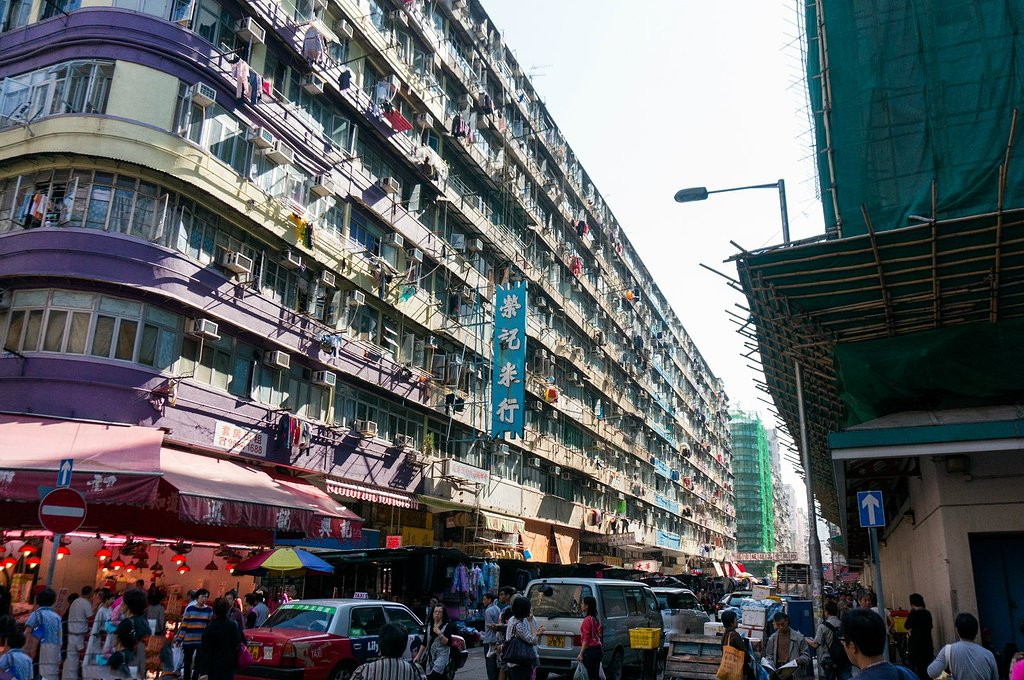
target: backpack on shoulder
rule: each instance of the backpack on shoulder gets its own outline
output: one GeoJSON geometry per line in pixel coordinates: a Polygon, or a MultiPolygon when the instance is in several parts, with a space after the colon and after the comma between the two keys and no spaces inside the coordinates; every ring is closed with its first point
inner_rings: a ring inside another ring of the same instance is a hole
{"type": "Polygon", "coordinates": [[[849,666],[850,662],[846,654],[845,650],[839,637],[839,629],[827,622],[823,624],[832,632],[831,640],[825,650],[825,654],[819,659],[819,664],[826,676],[836,676],[843,670],[849,666]]]}

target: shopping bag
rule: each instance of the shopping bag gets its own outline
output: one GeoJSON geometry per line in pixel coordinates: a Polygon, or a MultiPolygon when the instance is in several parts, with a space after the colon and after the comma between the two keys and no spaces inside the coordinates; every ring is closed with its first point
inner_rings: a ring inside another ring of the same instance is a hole
{"type": "Polygon", "coordinates": [[[743,680],[743,672],[745,655],[744,651],[740,650],[726,644],[722,649],[723,654],[721,662],[715,676],[717,680],[743,680]]]}
{"type": "Polygon", "coordinates": [[[183,646],[179,644],[174,644],[172,648],[172,672],[177,673],[182,670],[184,663],[184,655],[183,646]]]}
{"type": "Polygon", "coordinates": [[[585,666],[584,666],[582,662],[578,662],[576,668],[574,675],[573,680],[589,680],[589,676],[585,666]]]}
{"type": "Polygon", "coordinates": [[[239,645],[238,652],[237,666],[241,671],[250,667],[253,662],[253,658],[246,644],[244,643],[239,645]]]}

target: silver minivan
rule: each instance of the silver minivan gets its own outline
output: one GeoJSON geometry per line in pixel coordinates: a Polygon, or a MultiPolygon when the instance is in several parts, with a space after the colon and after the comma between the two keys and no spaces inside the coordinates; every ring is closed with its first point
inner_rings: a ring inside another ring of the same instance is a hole
{"type": "Polygon", "coordinates": [[[629,628],[663,628],[661,608],[652,589],[643,583],[612,579],[563,577],[533,580],[528,584],[525,594],[530,601],[537,623],[546,629],[537,646],[540,662],[536,680],[545,680],[548,674],[570,674],[574,672],[581,644],[580,628],[583,616],[583,597],[594,596],[598,606],[598,614],[603,626],[604,667],[607,680],[622,680],[624,667],[639,668],[641,663],[640,653],[630,647],[629,628]]]}
{"type": "Polygon", "coordinates": [[[684,588],[670,587],[654,587],[653,591],[658,599],[662,612],[665,638],[664,644],[668,645],[668,638],[675,634],[687,634],[702,635],[704,630],[704,624],[710,621],[710,617],[701,605],[692,591],[684,588]]]}

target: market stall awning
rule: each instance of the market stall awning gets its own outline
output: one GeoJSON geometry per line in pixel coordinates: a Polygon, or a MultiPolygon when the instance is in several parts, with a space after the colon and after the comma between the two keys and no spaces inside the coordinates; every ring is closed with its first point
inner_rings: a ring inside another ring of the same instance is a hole
{"type": "Polygon", "coordinates": [[[409,509],[419,509],[419,502],[409,494],[382,489],[369,484],[357,485],[343,482],[329,478],[324,482],[328,493],[343,497],[409,509]]]}
{"type": "Polygon", "coordinates": [[[480,511],[482,522],[485,529],[506,533],[523,533],[525,529],[525,521],[521,519],[495,513],[484,511],[480,511]]]}
{"type": "Polygon", "coordinates": [[[63,458],[73,460],[71,487],[82,494],[88,503],[150,506],[156,501],[160,472],[160,449],[164,433],[158,429],[136,426],[57,419],[22,415],[0,414],[0,500],[31,503],[40,499],[40,487],[52,487],[56,485],[58,469],[63,458]]]}
{"type": "Polygon", "coordinates": [[[244,527],[320,536],[322,531],[333,531],[336,520],[339,528],[343,522],[353,523],[361,518],[335,503],[325,494],[307,483],[276,477],[243,461],[226,460],[165,448],[159,453],[165,482],[173,488],[167,503],[176,508],[179,516],[184,521],[203,525],[244,527]]]}
{"type": "Polygon", "coordinates": [[[319,488],[301,480],[275,475],[275,480],[308,505],[314,514],[312,534],[306,534],[310,538],[360,539],[362,535],[363,518],[335,500],[319,488]]]}

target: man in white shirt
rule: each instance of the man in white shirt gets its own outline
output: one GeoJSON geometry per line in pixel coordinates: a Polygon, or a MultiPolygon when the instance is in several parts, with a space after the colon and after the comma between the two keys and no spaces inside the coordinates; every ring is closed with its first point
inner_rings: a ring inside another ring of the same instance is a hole
{"type": "Polygon", "coordinates": [[[66,656],[61,677],[65,680],[78,680],[81,668],[81,656],[84,651],[86,638],[90,627],[90,619],[93,615],[92,598],[94,589],[90,586],[84,586],[81,591],[81,596],[73,601],[68,610],[67,617],[67,643],[66,656]]]}

